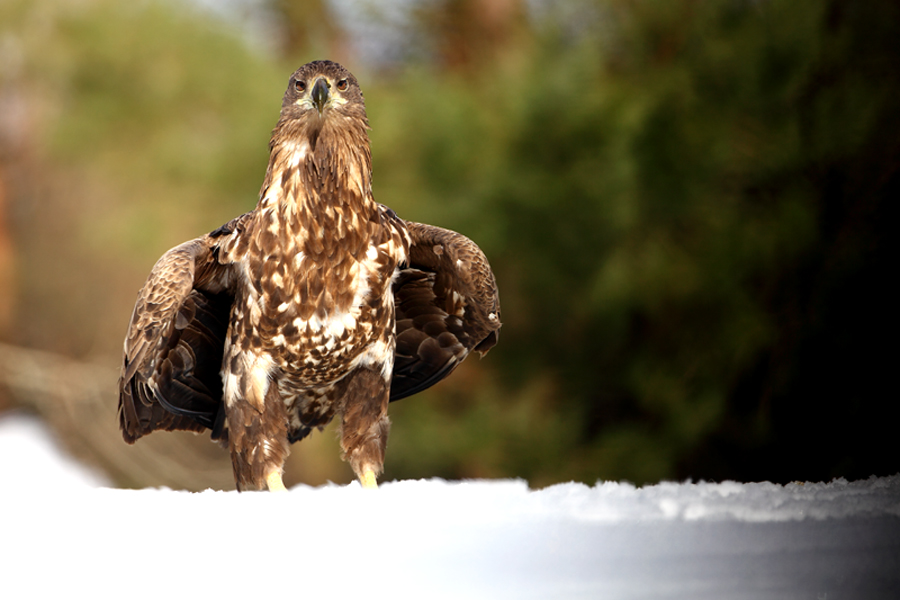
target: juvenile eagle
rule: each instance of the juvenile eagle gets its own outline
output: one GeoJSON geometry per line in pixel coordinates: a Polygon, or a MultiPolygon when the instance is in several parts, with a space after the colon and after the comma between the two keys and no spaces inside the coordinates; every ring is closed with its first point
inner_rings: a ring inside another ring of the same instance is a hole
{"type": "Polygon", "coordinates": [[[210,233],[171,249],[159,259],[138,295],[124,347],[124,360],[119,382],[119,424],[128,444],[155,430],[210,431],[230,448],[237,489],[283,490],[282,470],[290,445],[340,415],[342,455],[365,487],[374,487],[382,469],[389,428],[388,403],[426,389],[448,375],[473,349],[484,355],[497,342],[501,313],[494,276],[484,255],[472,241],[453,231],[403,220],[372,198],[368,124],[362,93],[354,76],[338,63],[315,60],[292,74],[270,142],[270,159],[256,208],[210,233]]]}

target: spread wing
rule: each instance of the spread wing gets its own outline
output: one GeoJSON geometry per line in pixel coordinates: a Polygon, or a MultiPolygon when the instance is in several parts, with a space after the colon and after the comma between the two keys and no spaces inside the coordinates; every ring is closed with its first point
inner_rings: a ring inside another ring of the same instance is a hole
{"type": "Polygon", "coordinates": [[[461,234],[437,227],[407,221],[411,240],[409,265],[401,271],[393,286],[396,311],[396,350],[390,397],[392,402],[422,391],[446,377],[474,350],[483,355],[496,344],[501,324],[499,298],[495,278],[486,257],[475,243],[461,234]]]}
{"type": "Polygon", "coordinates": [[[223,425],[221,367],[225,339],[233,297],[229,291],[231,267],[216,260],[216,242],[219,236],[232,232],[248,215],[244,215],[212,233],[180,245],[165,253],[157,262],[138,295],[124,347],[124,358],[119,383],[119,423],[125,440],[130,443],[155,430],[177,430],[202,431],[206,428],[213,429],[213,438],[222,437],[223,425]]]}

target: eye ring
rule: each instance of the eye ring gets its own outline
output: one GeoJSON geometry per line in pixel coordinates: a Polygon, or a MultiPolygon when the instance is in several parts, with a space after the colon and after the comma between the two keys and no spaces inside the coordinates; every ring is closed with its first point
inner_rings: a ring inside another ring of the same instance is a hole
{"type": "Polygon", "coordinates": [[[300,92],[304,92],[306,90],[307,86],[306,82],[302,80],[297,79],[296,81],[295,79],[294,85],[295,89],[300,92]]]}
{"type": "Polygon", "coordinates": [[[342,79],[337,82],[336,86],[339,91],[345,91],[349,88],[349,84],[347,79],[342,79]]]}

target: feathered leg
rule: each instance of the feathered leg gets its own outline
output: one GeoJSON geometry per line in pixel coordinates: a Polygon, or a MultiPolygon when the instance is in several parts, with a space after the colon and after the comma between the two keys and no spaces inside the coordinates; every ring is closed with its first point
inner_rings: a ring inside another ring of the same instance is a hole
{"type": "Polygon", "coordinates": [[[277,386],[269,380],[269,368],[264,358],[245,360],[239,358],[230,362],[230,370],[225,378],[225,393],[226,415],[229,432],[228,436],[236,484],[238,491],[268,489],[272,491],[286,491],[282,479],[283,467],[289,453],[289,446],[287,432],[288,420],[286,410],[277,386]]]}
{"type": "Polygon", "coordinates": [[[377,488],[376,478],[382,473],[386,446],[390,427],[390,422],[387,415],[390,385],[379,374],[367,369],[362,369],[352,374],[344,399],[344,409],[341,427],[341,436],[342,458],[348,462],[359,479],[362,486],[370,489],[377,488]]]}

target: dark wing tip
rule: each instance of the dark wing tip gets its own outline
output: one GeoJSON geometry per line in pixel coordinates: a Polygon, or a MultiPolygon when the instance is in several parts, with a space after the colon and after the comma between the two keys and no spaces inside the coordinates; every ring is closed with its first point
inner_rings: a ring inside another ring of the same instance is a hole
{"type": "Polygon", "coordinates": [[[499,329],[492,331],[480,342],[472,349],[479,353],[481,357],[485,356],[497,343],[499,339],[499,329]]]}

